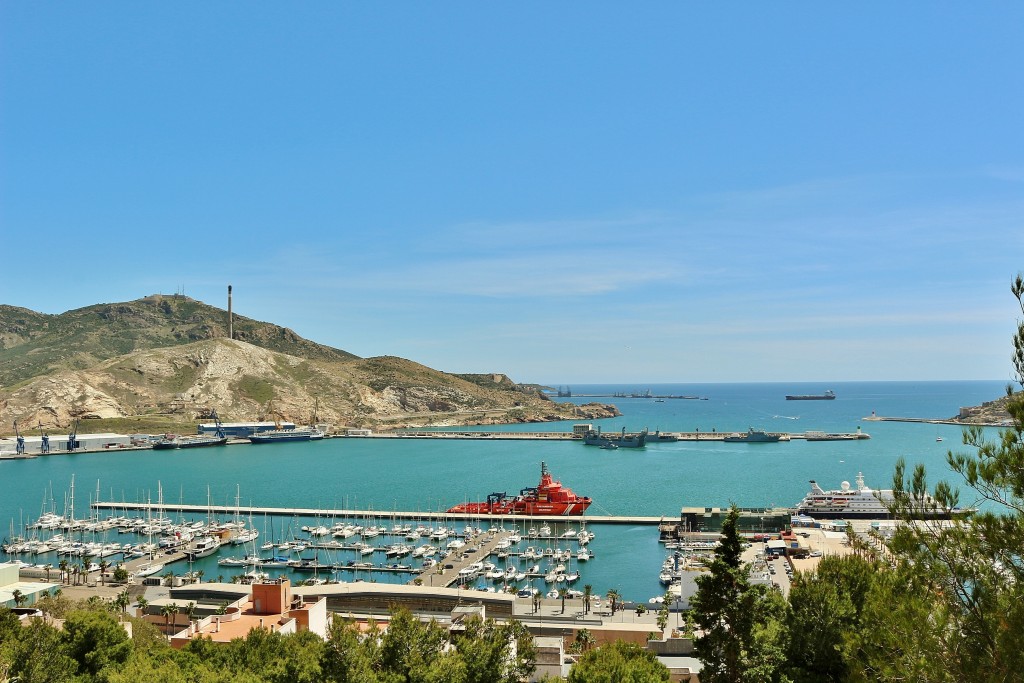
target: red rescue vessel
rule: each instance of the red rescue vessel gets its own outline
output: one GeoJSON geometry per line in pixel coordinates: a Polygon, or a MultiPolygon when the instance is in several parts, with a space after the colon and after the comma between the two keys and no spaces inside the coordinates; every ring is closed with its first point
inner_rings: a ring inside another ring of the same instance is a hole
{"type": "Polygon", "coordinates": [[[542,461],[540,482],[537,487],[528,487],[521,490],[519,495],[511,497],[504,492],[496,492],[488,495],[486,502],[473,502],[457,505],[449,509],[448,513],[511,515],[567,515],[582,514],[593,501],[590,497],[578,496],[570,489],[564,488],[560,482],[554,480],[542,461]]]}

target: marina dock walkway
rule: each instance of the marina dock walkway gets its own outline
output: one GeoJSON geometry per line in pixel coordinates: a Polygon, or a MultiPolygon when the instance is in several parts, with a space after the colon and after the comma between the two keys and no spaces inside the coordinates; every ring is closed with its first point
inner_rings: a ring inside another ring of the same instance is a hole
{"type": "Polygon", "coordinates": [[[420,576],[425,586],[449,587],[459,581],[459,571],[476,562],[484,562],[493,553],[500,542],[510,536],[510,532],[500,531],[496,533],[486,533],[472,540],[464,547],[453,551],[439,560],[438,565],[420,576]]]}
{"type": "MultiPolygon", "coordinates": [[[[220,515],[262,515],[334,518],[388,518],[444,521],[449,520],[492,520],[502,522],[547,522],[640,525],[656,525],[665,520],[665,516],[634,516],[583,515],[563,516],[541,515],[487,515],[460,513],[387,510],[363,510],[238,506],[210,506],[206,505],[134,503],[100,501],[91,503],[93,508],[99,510],[132,510],[162,512],[177,512],[199,515],[215,514],[220,515]]],[[[677,519],[679,514],[672,514],[671,519],[677,519]]]]}

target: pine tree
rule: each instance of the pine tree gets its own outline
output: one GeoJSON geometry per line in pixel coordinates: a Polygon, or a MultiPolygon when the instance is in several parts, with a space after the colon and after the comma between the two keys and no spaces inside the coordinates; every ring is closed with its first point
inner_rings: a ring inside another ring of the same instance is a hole
{"type": "MultiPolygon", "coordinates": [[[[979,498],[981,509],[971,514],[956,515],[951,522],[914,520],[933,508],[952,510],[959,504],[959,495],[948,482],[939,482],[930,493],[934,502],[925,497],[929,492],[925,468],[918,464],[909,477],[901,460],[894,473],[894,514],[903,522],[887,545],[896,565],[888,591],[896,591],[894,600],[871,594],[863,618],[864,635],[855,639],[858,658],[864,662],[865,679],[896,680],[915,670],[930,680],[1018,681],[1024,666],[1024,649],[1020,646],[1024,623],[1024,564],[1020,550],[1024,547],[1024,397],[1016,391],[1024,386],[1024,321],[1019,320],[1011,357],[1017,386],[1008,385],[1010,424],[991,442],[977,426],[965,429],[963,442],[971,451],[947,454],[947,464],[979,498]]],[[[1024,276],[1018,274],[1010,290],[1024,314],[1024,276]]]]}
{"type": "Polygon", "coordinates": [[[785,633],[782,622],[785,606],[781,598],[762,586],[751,586],[748,580],[748,569],[741,563],[742,542],[737,529],[739,510],[733,505],[723,524],[722,535],[708,573],[697,578],[698,591],[691,600],[693,618],[702,632],[695,641],[694,653],[704,664],[700,679],[707,683],[753,681],[771,681],[777,679],[785,633]]]}

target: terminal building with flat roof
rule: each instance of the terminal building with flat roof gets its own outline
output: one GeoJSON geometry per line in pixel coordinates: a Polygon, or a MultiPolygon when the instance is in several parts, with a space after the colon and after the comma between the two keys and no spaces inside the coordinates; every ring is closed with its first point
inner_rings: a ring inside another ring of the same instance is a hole
{"type": "MultiPolygon", "coordinates": [[[[791,522],[792,510],[785,508],[739,508],[738,530],[742,533],[778,533],[786,529],[791,522]]],[[[729,512],[729,508],[721,507],[684,507],[681,509],[680,524],[676,534],[695,533],[720,533],[725,519],[729,512]]]]}

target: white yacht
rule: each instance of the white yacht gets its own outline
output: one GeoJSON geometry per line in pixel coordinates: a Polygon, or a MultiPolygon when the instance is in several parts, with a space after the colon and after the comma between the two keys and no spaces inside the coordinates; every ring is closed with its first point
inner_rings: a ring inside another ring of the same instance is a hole
{"type": "MultiPolygon", "coordinates": [[[[895,500],[892,489],[877,490],[867,487],[864,482],[863,473],[858,473],[855,489],[848,481],[841,482],[840,489],[827,491],[820,488],[814,479],[810,481],[811,490],[796,507],[798,515],[819,519],[884,519],[892,516],[888,508],[895,500]]],[[[921,516],[943,518],[949,518],[949,511],[942,509],[930,495],[920,505],[921,516]]]]}
{"type": "Polygon", "coordinates": [[[221,542],[219,538],[212,536],[207,536],[200,539],[191,547],[185,551],[185,555],[189,560],[193,560],[211,555],[217,551],[221,547],[221,542]]]}

